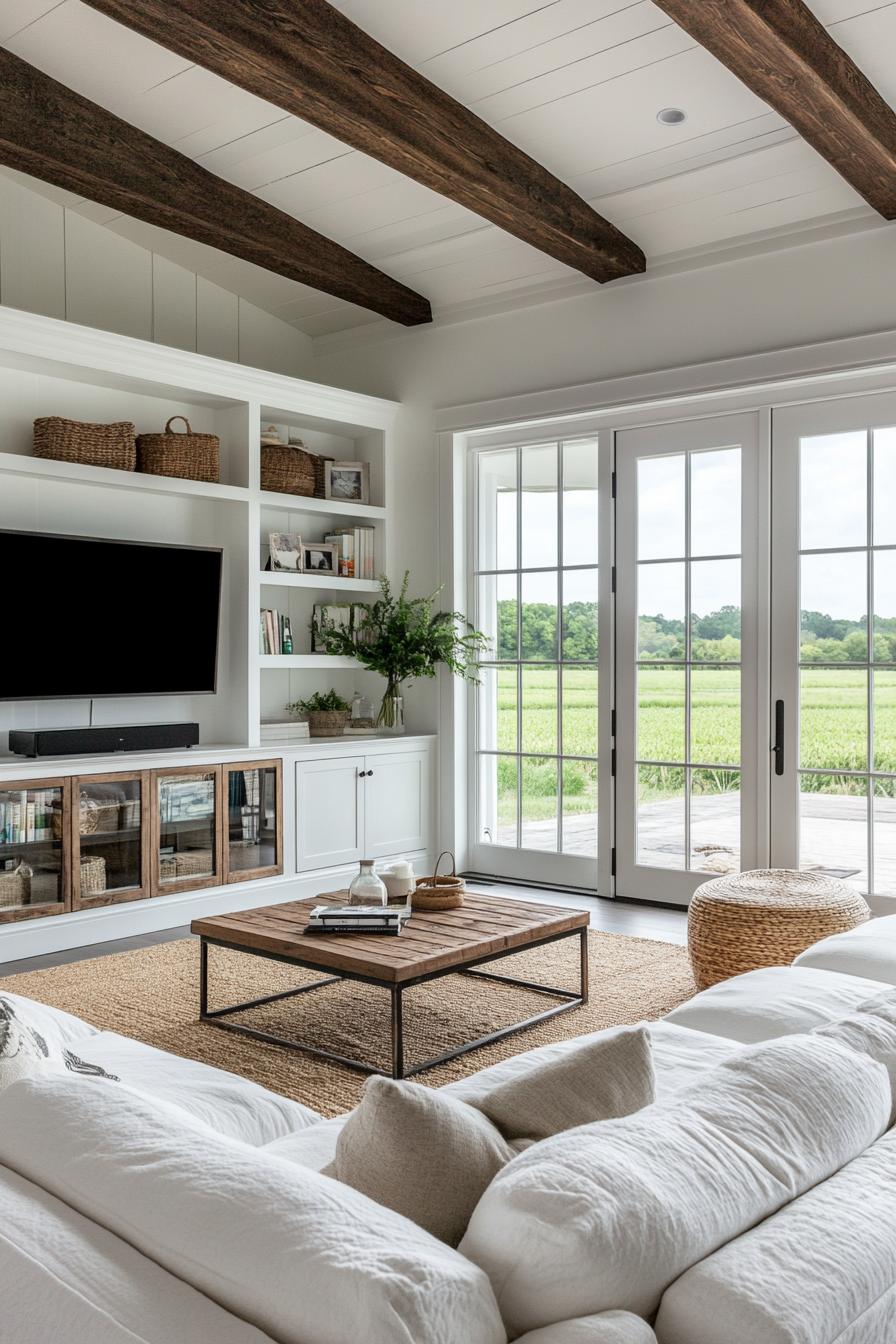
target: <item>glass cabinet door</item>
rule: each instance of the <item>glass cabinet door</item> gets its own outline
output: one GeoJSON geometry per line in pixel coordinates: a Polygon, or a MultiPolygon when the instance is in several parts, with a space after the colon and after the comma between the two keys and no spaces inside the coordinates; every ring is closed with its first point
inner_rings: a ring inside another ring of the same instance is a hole
{"type": "Polygon", "coordinates": [[[132,776],[112,774],[75,778],[72,787],[72,827],[73,907],[77,909],[138,899],[148,895],[147,854],[145,840],[147,776],[140,774],[132,776]]]}
{"type": "Polygon", "coordinates": [[[234,882],[282,873],[282,809],[281,804],[282,764],[279,760],[224,766],[226,825],[224,849],[225,882],[234,882]]]}
{"type": "Polygon", "coordinates": [[[205,770],[177,768],[167,772],[155,772],[155,835],[153,839],[155,874],[153,894],[219,885],[220,881],[220,768],[213,767],[205,770]]]}
{"type": "Polygon", "coordinates": [[[59,913],[68,907],[68,848],[69,792],[64,782],[49,780],[4,784],[0,789],[0,922],[59,913]]]}

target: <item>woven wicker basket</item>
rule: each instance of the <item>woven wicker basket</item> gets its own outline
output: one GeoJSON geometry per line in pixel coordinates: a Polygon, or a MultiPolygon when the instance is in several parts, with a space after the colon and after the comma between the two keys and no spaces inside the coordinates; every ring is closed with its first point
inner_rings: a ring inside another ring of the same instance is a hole
{"type": "Polygon", "coordinates": [[[162,855],[159,861],[159,876],[161,881],[172,881],[176,880],[177,874],[177,862],[174,855],[162,855]]]}
{"type": "Polygon", "coordinates": [[[312,497],[316,494],[317,479],[316,456],[300,446],[281,444],[261,444],[261,490],[312,497]]]}
{"type": "Polygon", "coordinates": [[[6,909],[24,906],[29,903],[31,892],[31,869],[25,864],[20,862],[15,869],[0,871],[0,909],[6,909]]]}
{"type": "Polygon", "coordinates": [[[92,855],[90,856],[82,856],[80,860],[80,893],[82,897],[94,896],[102,894],[106,891],[106,863],[104,858],[92,855]]]}
{"type": "Polygon", "coordinates": [[[309,733],[311,737],[337,737],[343,735],[349,716],[349,711],[339,710],[319,710],[309,712],[308,716],[309,726],[309,733]]]}
{"type": "Polygon", "coordinates": [[[110,468],[133,472],[136,467],[136,454],[135,425],[129,422],[98,424],[73,421],[58,417],[45,417],[34,420],[34,455],[38,457],[110,468]]]}
{"type": "Polygon", "coordinates": [[[212,851],[208,850],[197,850],[179,853],[175,854],[176,874],[178,878],[201,875],[213,875],[214,867],[212,851]]]}
{"type": "Polygon", "coordinates": [[[126,830],[140,826],[142,811],[142,803],[140,797],[125,800],[120,804],[119,815],[119,829],[126,830]]]}
{"type": "Polygon", "coordinates": [[[688,912],[688,949],[695,979],[700,990],[727,978],[764,967],[789,964],[805,949],[823,937],[850,929],[870,918],[869,906],[858,892],[844,882],[818,872],[785,870],[757,870],[707,881],[695,891],[688,912]]]}
{"type": "Polygon", "coordinates": [[[174,416],[167,422],[163,433],[140,434],[137,438],[139,471],[149,474],[168,476],[199,481],[218,482],[220,478],[220,445],[217,435],[193,432],[188,420],[182,416],[174,416]],[[187,432],[175,432],[170,427],[177,420],[183,421],[187,432]]]}
{"type": "MultiPolygon", "coordinates": [[[[104,809],[102,804],[97,804],[91,800],[86,792],[82,792],[80,797],[78,817],[78,831],[81,836],[91,835],[102,829],[117,829],[117,824],[106,827],[100,826],[100,817],[104,809]]],[[[51,817],[51,829],[53,838],[57,841],[63,839],[63,812],[61,804],[52,808],[51,817]]]]}
{"type": "Polygon", "coordinates": [[[456,866],[454,856],[448,851],[443,851],[436,862],[434,875],[418,879],[411,897],[412,909],[437,911],[458,908],[464,904],[465,880],[456,875],[456,866]],[[450,874],[438,875],[438,866],[446,855],[451,859],[452,867],[450,874]]]}

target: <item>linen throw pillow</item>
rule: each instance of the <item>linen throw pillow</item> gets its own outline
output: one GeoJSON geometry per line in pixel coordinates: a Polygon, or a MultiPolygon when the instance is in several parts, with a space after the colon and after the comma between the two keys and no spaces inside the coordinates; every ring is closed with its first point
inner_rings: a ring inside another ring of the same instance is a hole
{"type": "Polygon", "coordinates": [[[452,1246],[457,1245],[481,1196],[501,1168],[530,1143],[579,1125],[629,1114],[654,1101],[654,1080],[648,1032],[641,1026],[585,1042],[555,1060],[511,1080],[469,1104],[445,1092],[377,1076],[367,1080],[359,1107],[349,1116],[339,1135],[334,1163],[323,1171],[406,1217],[452,1246]]]}
{"type": "Polygon", "coordinates": [[[62,1070],[119,1080],[99,1066],[88,1064],[66,1046],[50,1038],[29,1021],[27,1008],[23,1010],[23,1000],[0,994],[0,1090],[21,1079],[44,1073],[62,1070]]]}

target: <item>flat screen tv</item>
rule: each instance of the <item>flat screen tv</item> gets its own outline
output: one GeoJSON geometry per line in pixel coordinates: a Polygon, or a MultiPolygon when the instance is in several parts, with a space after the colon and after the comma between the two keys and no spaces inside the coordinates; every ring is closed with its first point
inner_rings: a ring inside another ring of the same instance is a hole
{"type": "Polygon", "coordinates": [[[0,700],[157,696],[214,693],[216,685],[222,559],[222,550],[6,530],[0,530],[0,583],[2,587],[2,654],[0,658],[0,700]]]}

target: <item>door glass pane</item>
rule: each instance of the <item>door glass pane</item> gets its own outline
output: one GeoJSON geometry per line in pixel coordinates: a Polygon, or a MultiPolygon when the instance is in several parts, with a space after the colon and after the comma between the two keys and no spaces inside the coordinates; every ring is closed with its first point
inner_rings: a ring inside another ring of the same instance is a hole
{"type": "MultiPolygon", "coordinates": [[[[874,553],[874,623],[873,656],[875,661],[896,663],[896,550],[883,550],[874,553]]],[[[896,513],[896,493],[892,500],[893,513],[896,513]]]]}
{"type": "Polygon", "coordinates": [[[515,574],[503,575],[488,575],[479,579],[478,627],[489,637],[493,657],[499,661],[516,659],[518,655],[518,615],[517,578],[515,574]]]}
{"type": "Polygon", "coordinates": [[[685,655],[685,563],[643,563],[638,570],[638,659],[683,659],[685,655]]]}
{"type": "Polygon", "coordinates": [[[40,787],[21,789],[0,788],[0,912],[35,906],[53,906],[64,900],[63,872],[63,792],[61,788],[40,787]]]}
{"type": "Polygon", "coordinates": [[[718,875],[740,871],[740,775],[738,771],[722,770],[691,770],[690,775],[691,792],[690,801],[690,869],[695,871],[718,875]]]}
{"type": "Polygon", "coordinates": [[[501,569],[515,569],[517,564],[517,450],[479,454],[478,463],[479,568],[484,570],[501,569]]]}
{"type": "Polygon", "coordinates": [[[521,449],[521,478],[522,500],[521,535],[521,563],[523,568],[557,567],[558,559],[558,519],[557,500],[558,478],[558,452],[556,444],[544,447],[530,447],[521,449]]]}
{"type": "Polygon", "coordinates": [[[896,671],[878,669],[873,672],[874,698],[874,751],[873,768],[878,771],[896,774],[896,671]]]}
{"type": "Polygon", "coordinates": [[[577,666],[563,666],[562,675],[562,751],[567,756],[577,756],[596,757],[598,752],[598,670],[596,666],[587,667],[577,666]]]}
{"type": "Polygon", "coordinates": [[[741,529],[741,451],[739,447],[703,452],[695,452],[690,455],[691,485],[691,537],[690,552],[692,556],[723,555],[739,554],[741,529]]]}
{"type": "Polygon", "coordinates": [[[228,822],[229,868],[231,872],[243,872],[276,867],[278,862],[277,845],[277,783],[276,770],[272,767],[231,770],[228,774],[228,822]]]}
{"type": "Polygon", "coordinates": [[[216,779],[212,773],[199,772],[158,777],[158,794],[160,845],[159,854],[161,884],[215,875],[217,870],[215,851],[215,837],[216,779]]]}
{"type": "Polygon", "coordinates": [[[828,770],[866,770],[868,766],[867,731],[868,695],[868,669],[828,668],[804,668],[800,672],[800,765],[804,768],[828,770]]]}
{"type": "Polygon", "coordinates": [[[521,646],[520,655],[523,660],[557,660],[558,632],[558,578],[556,572],[544,573],[525,573],[521,575],[521,646]]]}
{"type": "Polygon", "coordinates": [[[896,428],[875,429],[873,436],[873,457],[874,486],[873,513],[874,545],[896,545],[896,446],[896,428]]]}
{"type": "Polygon", "coordinates": [[[740,658],[741,618],[741,563],[739,559],[698,561],[691,564],[691,632],[692,636],[691,657],[694,661],[737,662],[740,658]]]}
{"type": "Polygon", "coordinates": [[[646,457],[638,460],[637,483],[637,498],[638,560],[682,557],[685,553],[685,454],[664,457],[646,457]]]}
{"type": "Polygon", "coordinates": [[[478,744],[480,749],[488,751],[502,750],[517,751],[517,667],[481,667],[479,672],[480,682],[478,689],[478,744]]]}
{"type": "Polygon", "coordinates": [[[691,745],[690,760],[695,763],[710,765],[739,765],[741,756],[741,673],[739,667],[701,668],[691,668],[690,683],[691,707],[691,745]]]}
{"type": "Polygon", "coordinates": [[[598,561],[598,441],[566,442],[562,450],[563,472],[563,565],[596,565],[598,561]]]}
{"type": "Polygon", "coordinates": [[[637,776],[637,860],[639,864],[663,868],[684,869],[686,856],[685,833],[685,769],[640,765],[637,776]]]}
{"type": "Polygon", "coordinates": [[[521,848],[543,851],[556,851],[558,847],[558,772],[556,759],[523,757],[521,761],[521,848]]]}
{"type": "Polygon", "coordinates": [[[867,542],[867,436],[864,430],[803,438],[800,443],[800,549],[828,549],[837,547],[864,546],[867,542]]]}
{"type": "Polygon", "coordinates": [[[521,673],[522,705],[521,724],[521,752],[557,754],[557,710],[558,676],[556,667],[532,667],[522,666],[521,673]]]}
{"type": "Polygon", "coordinates": [[[142,886],[142,791],[140,779],[110,782],[82,781],[78,820],[81,867],[80,882],[82,899],[136,888],[142,886]]]}
{"type": "Polygon", "coordinates": [[[637,673],[638,695],[637,718],[637,758],[643,761],[676,762],[685,760],[685,699],[686,673],[684,667],[665,667],[648,665],[639,667],[637,673]]]}
{"type": "Polygon", "coordinates": [[[596,762],[574,761],[563,761],[562,772],[563,811],[562,816],[563,839],[562,844],[563,852],[591,857],[597,857],[598,768],[596,762]]]}
{"type": "Polygon", "coordinates": [[[800,869],[823,872],[846,881],[864,893],[868,890],[868,796],[868,778],[832,774],[810,775],[800,776],[800,869]]]}
{"type": "Polygon", "coordinates": [[[563,662],[595,661],[598,656],[598,569],[586,569],[582,570],[563,571],[562,650],[561,655],[563,662]]]}
{"type": "Polygon", "coordinates": [[[874,811],[874,884],[875,895],[896,898],[896,779],[875,780],[873,805],[874,811]]]}
{"type": "Polygon", "coordinates": [[[803,663],[867,661],[867,573],[868,553],[863,551],[805,555],[801,559],[801,617],[800,656],[803,663]]]}
{"type": "Polygon", "coordinates": [[[481,754],[479,760],[480,781],[479,792],[479,838],[481,843],[515,848],[517,844],[518,776],[518,758],[514,756],[502,756],[481,754]]]}

